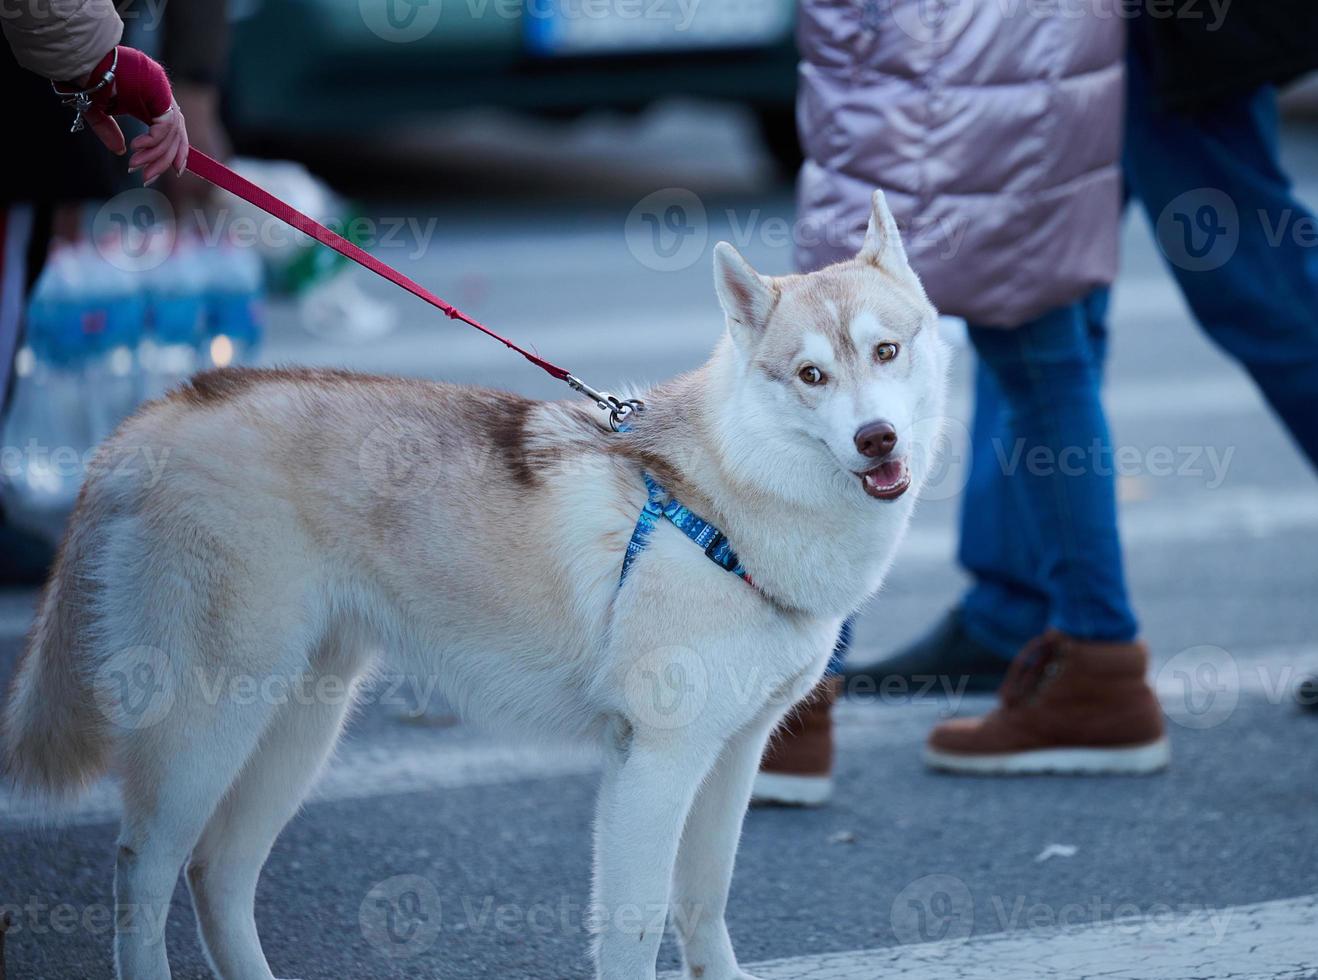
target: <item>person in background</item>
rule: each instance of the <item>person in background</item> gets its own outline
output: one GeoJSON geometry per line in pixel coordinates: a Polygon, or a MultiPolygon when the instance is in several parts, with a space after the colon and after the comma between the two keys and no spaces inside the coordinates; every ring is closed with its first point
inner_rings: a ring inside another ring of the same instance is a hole
{"type": "MultiPolygon", "coordinates": [[[[182,172],[189,144],[184,116],[174,99],[165,70],[137,49],[120,46],[123,24],[111,3],[76,4],[18,4],[0,20],[8,50],[0,51],[0,80],[10,100],[11,131],[18,134],[7,157],[5,188],[0,194],[0,419],[8,404],[13,360],[18,347],[25,299],[43,263],[58,205],[82,199],[104,199],[115,193],[115,171],[105,150],[128,159],[128,168],[150,183],[169,170],[182,172]],[[60,101],[77,91],[88,91],[89,107],[82,115],[84,129],[70,133],[73,114],[60,101]],[[149,127],[128,146],[114,115],[133,115],[149,127]],[[64,95],[52,93],[52,81],[64,95]],[[113,66],[113,78],[102,85],[113,66]]],[[[49,543],[7,523],[0,513],[0,586],[39,584],[51,560],[49,543]]]]}
{"type": "MultiPolygon", "coordinates": [[[[1279,159],[1279,127],[1276,86],[1318,67],[1318,6],[1292,0],[1229,8],[1220,24],[1202,19],[1140,17],[1132,23],[1129,49],[1124,169],[1128,193],[1139,201],[1154,229],[1168,267],[1200,326],[1213,341],[1242,364],[1311,464],[1318,467],[1318,254],[1291,235],[1276,235],[1271,229],[1312,226],[1314,215],[1294,194],[1279,159]]],[[[981,371],[972,437],[972,470],[963,503],[959,561],[973,577],[973,587],[930,633],[887,660],[848,668],[847,678],[874,685],[891,676],[946,675],[972,689],[993,689],[1004,679],[1013,652],[1046,625],[1048,594],[1037,573],[1038,554],[1028,541],[1006,532],[1024,519],[1022,504],[996,466],[993,442],[1005,436],[1000,394],[981,371]]],[[[1300,704],[1318,710],[1318,681],[1310,679],[1299,687],[1300,704]]]]}
{"type": "MultiPolygon", "coordinates": [[[[160,53],[163,63],[168,65],[174,96],[187,122],[189,145],[223,163],[232,157],[232,146],[221,117],[220,102],[229,61],[230,33],[227,3],[223,0],[189,0],[185,3],[169,3],[164,7],[160,53]]],[[[208,205],[214,193],[212,186],[188,172],[179,178],[167,173],[163,189],[180,212],[208,205]]]]}
{"type": "MultiPolygon", "coordinates": [[[[806,271],[845,257],[859,245],[870,189],[882,186],[902,228],[908,254],[934,305],[943,313],[964,317],[979,361],[979,383],[992,386],[1004,407],[1002,419],[1011,440],[1056,459],[1068,447],[1110,443],[1099,391],[1104,343],[1095,327],[1117,267],[1124,21],[1099,3],[1082,15],[972,3],[929,5],[913,0],[841,5],[808,0],[801,7],[799,116],[806,161],[799,180],[799,266],[806,271]]],[[[1068,476],[1056,468],[1020,471],[1011,481],[1021,520],[993,532],[1030,545],[1038,560],[1034,578],[1046,595],[1047,617],[1016,653],[1015,678],[1001,707],[987,719],[951,721],[935,730],[929,751],[944,767],[973,770],[1027,766],[1043,752],[1061,769],[1087,760],[1115,772],[1152,772],[1168,762],[1162,714],[1145,677],[1148,659],[1126,591],[1117,527],[1114,479],[1093,471],[1068,476]]],[[[780,732],[763,764],[756,797],[765,802],[816,803],[827,797],[829,709],[839,683],[834,676],[780,732]]]]}

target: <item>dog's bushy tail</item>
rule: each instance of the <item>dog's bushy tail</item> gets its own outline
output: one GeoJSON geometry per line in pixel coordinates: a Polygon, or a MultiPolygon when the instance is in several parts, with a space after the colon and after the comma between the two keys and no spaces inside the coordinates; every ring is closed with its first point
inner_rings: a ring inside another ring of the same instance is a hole
{"type": "Polygon", "coordinates": [[[89,609],[78,583],[85,572],[85,557],[82,553],[77,529],[71,530],[42,597],[6,700],[2,724],[4,773],[24,792],[53,801],[74,797],[107,768],[109,749],[104,713],[97,709],[94,692],[78,650],[89,642],[89,609]]]}

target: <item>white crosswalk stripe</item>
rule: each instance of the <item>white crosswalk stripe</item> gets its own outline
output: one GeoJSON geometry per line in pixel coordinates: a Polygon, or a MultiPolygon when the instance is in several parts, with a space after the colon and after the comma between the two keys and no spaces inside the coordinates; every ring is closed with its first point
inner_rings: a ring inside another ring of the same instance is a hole
{"type": "MultiPolygon", "coordinates": [[[[780,959],[748,967],[761,980],[1033,980],[1092,977],[1104,980],[1311,980],[1318,975],[1318,895],[1285,900],[1139,919],[1120,919],[1052,931],[1023,931],[878,949],[780,959]]],[[[662,980],[677,980],[677,974],[667,974],[662,980]]]]}

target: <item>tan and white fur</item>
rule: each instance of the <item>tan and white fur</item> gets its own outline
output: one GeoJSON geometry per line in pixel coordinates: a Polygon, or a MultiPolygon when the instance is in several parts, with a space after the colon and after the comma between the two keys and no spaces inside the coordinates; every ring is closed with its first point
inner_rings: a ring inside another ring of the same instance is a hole
{"type": "Polygon", "coordinates": [[[880,193],[858,258],[806,276],[761,277],[726,243],[716,247],[714,271],[728,329],[704,367],[650,390],[629,434],[611,433],[594,407],[441,384],[322,371],[223,371],[204,375],[128,420],[104,447],[83,490],[12,688],[3,725],[9,774],[29,790],[68,796],[108,769],[121,779],[124,812],[116,860],[116,965],[121,980],[164,980],[170,976],[161,926],[182,866],[214,973],[225,980],[270,980],[252,911],[257,879],[275,838],[300,804],[337,739],[345,700],[214,697],[222,677],[283,678],[361,684],[384,655],[393,668],[436,678],[443,694],[472,722],[594,740],[606,755],[595,833],[596,964],[604,980],[653,980],[665,913],[680,938],[689,977],[743,980],[723,918],[742,819],[764,744],[782,716],[822,675],[841,622],[878,590],[909,520],[941,421],[946,357],[933,311],[906,260],[894,222],[880,193]],[[720,569],[674,527],[662,521],[619,589],[620,562],[645,498],[643,470],[726,533],[756,585],[720,569]],[[854,433],[873,420],[889,420],[900,440],[888,463],[910,470],[911,491],[886,500],[868,493],[854,433]],[[145,673],[160,703],[145,714],[125,714],[119,682],[145,673]],[[158,481],[110,463],[145,446],[167,461],[158,481]],[[890,360],[874,354],[880,343],[900,348],[890,360]]]}

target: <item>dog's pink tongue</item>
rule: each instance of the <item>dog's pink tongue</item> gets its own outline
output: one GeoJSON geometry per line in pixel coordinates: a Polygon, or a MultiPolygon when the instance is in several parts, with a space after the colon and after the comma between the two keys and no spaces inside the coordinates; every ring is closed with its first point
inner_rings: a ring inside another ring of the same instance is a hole
{"type": "Polygon", "coordinates": [[[876,489],[883,489],[893,487],[901,482],[905,474],[905,467],[903,461],[891,460],[866,473],[866,480],[876,489]]]}

